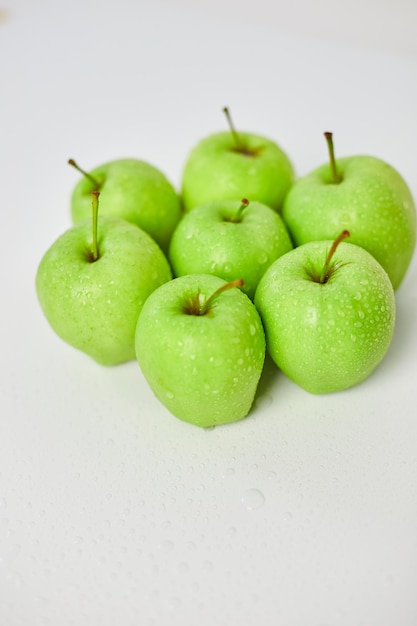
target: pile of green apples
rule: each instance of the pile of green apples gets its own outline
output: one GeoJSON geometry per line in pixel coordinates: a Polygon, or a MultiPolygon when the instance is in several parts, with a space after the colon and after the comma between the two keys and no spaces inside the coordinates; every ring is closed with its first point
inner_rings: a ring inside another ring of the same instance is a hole
{"type": "Polygon", "coordinates": [[[118,159],[86,172],[70,159],[71,163],[82,175],[71,196],[73,227],[59,237],[42,258],[36,274],[37,296],[51,328],[64,340],[105,366],[136,359],[155,396],[178,418],[204,428],[240,420],[250,412],[263,368],[266,348],[279,369],[309,393],[321,394],[344,390],[365,380],[385,356],[391,341],[395,323],[395,293],[411,262],[416,240],[416,209],[409,189],[400,174],[384,161],[367,155],[335,159],[332,134],[325,133],[329,154],[327,162],[298,180],[288,156],[274,141],[251,133],[237,132],[226,109],[230,130],[207,136],[191,150],[183,170],[181,195],[159,169],[138,159],[118,159]]]}

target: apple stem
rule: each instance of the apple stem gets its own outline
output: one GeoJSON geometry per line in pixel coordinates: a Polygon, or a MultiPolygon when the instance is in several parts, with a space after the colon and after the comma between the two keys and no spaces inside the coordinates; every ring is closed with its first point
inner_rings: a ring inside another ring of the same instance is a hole
{"type": "Polygon", "coordinates": [[[74,159],[70,159],[69,158],[68,163],[78,171],[85,177],[93,184],[95,189],[99,189],[100,185],[98,181],[90,174],[84,170],[78,165],[74,159]]]}
{"type": "Polygon", "coordinates": [[[327,143],[329,154],[330,166],[334,183],[338,184],[342,180],[337,170],[335,157],[334,153],[333,134],[330,132],[325,132],[324,135],[327,143]]]}
{"type": "Polygon", "coordinates": [[[240,206],[235,216],[233,216],[229,221],[237,223],[242,221],[242,214],[244,210],[248,207],[250,201],[245,198],[242,198],[240,206]]]}
{"type": "Polygon", "coordinates": [[[213,302],[220,294],[229,289],[236,287],[242,287],[244,283],[243,279],[235,279],[235,280],[225,284],[218,288],[201,306],[200,311],[200,315],[206,315],[209,311],[213,304],[213,302]]]}
{"type": "Polygon", "coordinates": [[[240,138],[234,126],[228,107],[224,107],[223,112],[225,113],[229,126],[232,135],[235,143],[236,149],[239,152],[246,152],[246,151],[245,147],[240,138]]]}
{"type": "Polygon", "coordinates": [[[350,236],[350,232],[347,230],[343,230],[339,235],[334,241],[330,249],[327,254],[323,269],[318,282],[322,284],[326,283],[329,280],[331,273],[330,263],[340,243],[345,239],[350,236]]]}
{"type": "Polygon", "coordinates": [[[204,316],[208,314],[213,306],[214,301],[223,291],[236,287],[242,287],[244,283],[243,279],[236,279],[236,280],[226,283],[216,290],[208,299],[204,301],[204,297],[201,293],[190,295],[183,307],[183,312],[188,315],[200,316],[204,316]]]}
{"type": "Polygon", "coordinates": [[[92,234],[93,240],[91,261],[94,262],[99,258],[98,237],[98,218],[99,198],[100,192],[96,189],[92,191],[92,234]]]}

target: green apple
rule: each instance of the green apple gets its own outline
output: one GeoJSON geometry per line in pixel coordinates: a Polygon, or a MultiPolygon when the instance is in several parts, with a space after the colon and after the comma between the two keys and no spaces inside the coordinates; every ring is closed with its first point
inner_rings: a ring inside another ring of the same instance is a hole
{"type": "Polygon", "coordinates": [[[134,336],[138,317],[144,303],[152,291],[171,278],[171,272],[167,259],[153,239],[144,231],[122,219],[106,216],[100,217],[97,236],[97,194],[95,194],[93,228],[90,219],[74,226],[57,239],[42,258],[37,271],[36,286],[39,301],[46,318],[55,332],[66,342],[89,355],[102,365],[113,365],[135,358],[134,336]]]}
{"type": "Polygon", "coordinates": [[[400,285],[412,258],[416,240],[416,212],[413,198],[407,185],[399,173],[392,167],[380,159],[370,156],[355,156],[342,158],[335,161],[331,133],[324,133],[329,143],[330,163],[321,166],[295,183],[285,198],[282,215],[295,245],[300,245],[310,241],[334,239],[342,229],[348,229],[351,234],[350,242],[363,247],[375,257],[387,272],[395,290],[400,285]]]}
{"type": "Polygon", "coordinates": [[[139,317],[136,332],[136,352],[138,361],[144,375],[155,395],[170,412],[180,419],[201,427],[205,427],[237,421],[245,417],[251,408],[263,365],[265,354],[265,338],[259,314],[250,299],[239,289],[233,287],[242,285],[240,280],[228,283],[218,277],[209,275],[187,275],[173,280],[158,288],[147,300],[139,317]]]}
{"type": "Polygon", "coordinates": [[[222,132],[210,135],[199,142],[190,153],[184,167],[182,181],[182,197],[185,210],[189,211],[195,207],[219,200],[240,200],[243,196],[265,204],[276,210],[280,210],[284,197],[294,181],[293,167],[288,157],[276,143],[269,139],[255,134],[244,132],[236,132],[231,122],[228,110],[225,109],[231,128],[231,132],[222,132]]]}
{"type": "Polygon", "coordinates": [[[298,247],[281,257],[271,265],[260,281],[255,297],[255,304],[263,321],[269,353],[279,368],[292,380],[311,393],[320,394],[342,390],[361,382],[369,376],[385,355],[391,342],[395,321],[395,303],[393,287],[385,271],[372,255],[357,245],[341,241],[349,233],[345,230],[333,243],[328,241],[311,242],[298,247]]]}
{"type": "Polygon", "coordinates": [[[95,189],[100,190],[100,214],[119,217],[135,224],[151,235],[163,250],[167,251],[172,232],[180,218],[182,209],[179,197],[174,188],[162,172],[148,163],[137,159],[120,159],[105,163],[87,173],[78,166],[72,158],[68,162],[82,173],[83,177],[74,188],[71,201],[71,208],[73,223],[77,223],[88,218],[91,213],[91,192],[95,189]]]}
{"type": "Polygon", "coordinates": [[[174,232],[170,245],[169,256],[174,275],[179,276],[190,274],[213,274],[231,282],[235,276],[240,276],[244,282],[242,289],[252,300],[259,280],[271,263],[278,257],[292,249],[292,243],[287,230],[280,216],[269,207],[258,202],[249,202],[244,198],[242,201],[218,201],[199,207],[184,215],[174,232]]]}

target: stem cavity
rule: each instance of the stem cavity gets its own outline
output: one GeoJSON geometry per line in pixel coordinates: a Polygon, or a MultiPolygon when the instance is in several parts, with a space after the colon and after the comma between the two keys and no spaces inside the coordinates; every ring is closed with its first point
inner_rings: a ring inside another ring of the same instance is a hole
{"type": "Polygon", "coordinates": [[[320,276],[318,282],[325,284],[329,279],[332,274],[335,270],[335,268],[331,263],[334,255],[340,243],[345,239],[350,236],[350,232],[344,229],[334,241],[332,245],[327,254],[323,268],[320,276]]]}
{"type": "Polygon", "coordinates": [[[207,315],[215,305],[215,301],[221,293],[235,287],[242,287],[244,283],[243,279],[236,279],[236,280],[226,283],[217,289],[209,298],[205,299],[204,298],[201,293],[189,297],[183,308],[183,312],[188,315],[203,316],[207,315]]]}
{"type": "Polygon", "coordinates": [[[226,221],[234,223],[240,223],[242,220],[242,215],[244,211],[249,205],[249,201],[245,198],[243,198],[236,214],[229,217],[224,217],[223,220],[226,221]]]}

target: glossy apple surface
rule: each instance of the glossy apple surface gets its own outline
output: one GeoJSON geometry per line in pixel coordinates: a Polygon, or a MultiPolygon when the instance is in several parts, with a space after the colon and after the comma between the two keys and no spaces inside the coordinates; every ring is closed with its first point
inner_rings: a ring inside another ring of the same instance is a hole
{"type": "Polygon", "coordinates": [[[358,246],[347,242],[340,243],[333,257],[325,282],[319,282],[318,278],[322,273],[326,256],[332,243],[322,241],[305,244],[284,255],[274,262],[261,279],[255,297],[255,304],[263,320],[269,353],[280,369],[291,379],[309,392],[319,394],[343,390],[365,380],[380,362],[389,348],[395,324],[395,302],[393,289],[388,276],[372,255],[358,246]]]}
{"type": "Polygon", "coordinates": [[[412,258],[416,240],[416,212],[414,202],[408,187],[398,172],[384,161],[371,156],[357,156],[337,159],[337,166],[341,179],[340,183],[333,183],[329,164],[323,165],[296,182],[287,195],[283,206],[282,215],[294,242],[298,246],[311,241],[335,239],[342,229],[348,229],[351,235],[349,241],[363,247],[375,257],[388,273],[395,290],[400,285],[412,258]]]}
{"type": "Polygon", "coordinates": [[[99,220],[99,242],[100,257],[92,262],[90,256],[92,235],[91,220],[87,220],[73,227],[56,240],[43,257],[37,270],[36,281],[37,295],[44,314],[54,331],[66,342],[89,355],[103,365],[113,365],[135,358],[134,336],[138,317],[144,303],[153,290],[171,278],[171,271],[168,262],[160,249],[151,237],[137,227],[121,219],[102,216],[99,220]]]}
{"type": "Polygon", "coordinates": [[[239,133],[240,140],[245,147],[245,151],[237,150],[232,134],[228,132],[220,132],[207,137],[199,142],[190,153],[184,168],[182,183],[182,197],[185,210],[188,211],[198,206],[219,200],[239,200],[244,197],[265,204],[278,211],[281,207],[284,198],[294,179],[293,167],[288,157],[276,143],[264,137],[249,133],[239,133]]]}
{"type": "MultiPolygon", "coordinates": [[[[148,163],[137,159],[120,159],[103,164],[88,173],[99,183],[100,199],[100,215],[120,217],[135,224],[151,235],[164,251],[166,251],[173,231],[181,215],[181,206],[179,197],[174,188],[162,172],[148,163]]],[[[83,177],[74,188],[71,201],[72,220],[74,224],[90,217],[91,213],[91,193],[96,186],[87,178],[83,177]]]]}
{"type": "Polygon", "coordinates": [[[248,206],[243,206],[241,201],[219,201],[199,207],[184,215],[173,234],[170,247],[169,256],[175,276],[190,274],[206,273],[218,276],[229,282],[238,276],[244,280],[243,291],[253,299],[257,285],[261,277],[272,262],[293,247],[287,230],[280,216],[269,207],[258,202],[249,202],[248,206]]]}
{"type": "Polygon", "coordinates": [[[209,275],[188,275],[173,280],[160,287],[147,300],[139,317],[136,333],[136,351],[138,361],[143,373],[155,395],[170,412],[180,419],[201,427],[207,427],[236,421],[245,417],[251,408],[264,362],[265,350],[265,338],[259,315],[250,299],[238,288],[232,288],[219,294],[205,315],[197,313],[215,291],[226,284],[225,280],[209,275]]]}

